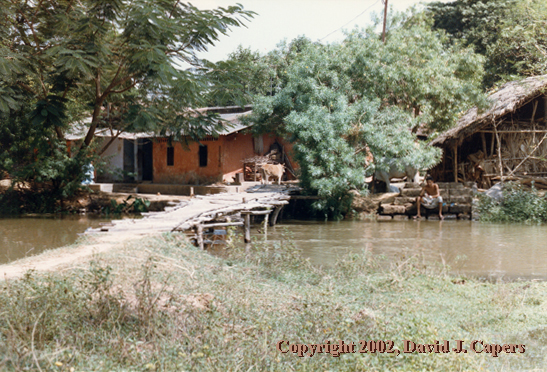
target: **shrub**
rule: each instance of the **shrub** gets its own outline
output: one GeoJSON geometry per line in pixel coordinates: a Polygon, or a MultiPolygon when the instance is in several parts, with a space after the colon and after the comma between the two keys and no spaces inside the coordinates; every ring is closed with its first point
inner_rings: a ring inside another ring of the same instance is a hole
{"type": "Polygon", "coordinates": [[[547,221],[547,199],[543,196],[539,195],[536,189],[532,186],[531,190],[524,189],[522,185],[514,183],[508,183],[504,185],[503,193],[503,197],[499,202],[485,195],[480,196],[477,206],[477,210],[479,213],[481,221],[500,222],[533,222],[538,223],[547,221]]]}

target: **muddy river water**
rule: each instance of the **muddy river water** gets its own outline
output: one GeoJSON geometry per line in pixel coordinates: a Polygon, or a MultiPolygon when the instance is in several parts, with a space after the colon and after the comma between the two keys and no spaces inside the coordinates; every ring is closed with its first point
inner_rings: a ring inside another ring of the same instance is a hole
{"type": "MultiPolygon", "coordinates": [[[[482,277],[514,279],[547,279],[547,225],[495,224],[452,220],[448,221],[396,221],[374,222],[345,221],[335,222],[309,221],[284,221],[273,228],[269,228],[267,238],[272,241],[288,238],[315,264],[331,265],[337,258],[350,252],[355,253],[366,251],[392,259],[414,256],[424,262],[436,262],[448,264],[451,272],[482,277]]],[[[89,227],[98,227],[100,223],[109,220],[88,217],[60,218],[0,218],[0,263],[4,263],[49,249],[71,244],[89,227]]],[[[260,240],[264,236],[253,229],[253,234],[260,240]]]]}
{"type": "Polygon", "coordinates": [[[343,221],[337,222],[311,222],[293,221],[277,225],[274,231],[268,230],[268,239],[280,239],[282,234],[288,235],[310,260],[316,264],[331,264],[336,258],[349,252],[357,253],[367,251],[373,254],[397,259],[413,256],[424,262],[437,262],[448,265],[452,273],[491,278],[522,279],[547,279],[547,225],[497,224],[452,220],[448,221],[396,221],[374,222],[343,221]]]}
{"type": "Polygon", "coordinates": [[[48,249],[61,247],[74,243],[80,234],[84,232],[88,227],[99,227],[101,222],[111,221],[110,219],[82,216],[66,216],[62,218],[41,217],[0,218],[0,264],[9,262],[18,259],[37,254],[48,249]]]}

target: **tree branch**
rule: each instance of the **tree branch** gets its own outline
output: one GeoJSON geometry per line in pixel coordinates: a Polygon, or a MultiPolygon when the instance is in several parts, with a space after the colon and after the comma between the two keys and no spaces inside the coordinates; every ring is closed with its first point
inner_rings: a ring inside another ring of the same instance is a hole
{"type": "Polygon", "coordinates": [[[80,150],[86,147],[90,144],[94,137],[97,126],[99,121],[99,117],[102,103],[102,99],[98,99],[95,104],[94,112],[93,112],[91,125],[87,133],[85,138],[80,147],[80,150]]]}
{"type": "Polygon", "coordinates": [[[43,0],[40,0],[37,6],[33,16],[33,23],[34,21],[35,20],[39,10],[43,2],[43,0]]]}
{"type": "Polygon", "coordinates": [[[97,74],[95,79],[96,89],[96,93],[94,109],[92,117],[92,121],[89,129],[84,140],[80,146],[80,150],[90,145],[94,137],[95,131],[97,127],[102,104],[107,95],[106,93],[101,95],[100,84],[101,80],[101,76],[100,69],[98,69],[97,74]]]}
{"type": "Polygon", "coordinates": [[[101,76],[100,69],[98,69],[97,72],[95,80],[96,90],[96,100],[100,99],[101,97],[101,91],[100,87],[101,81],[101,76]]]}
{"type": "Polygon", "coordinates": [[[135,81],[134,83],[127,87],[123,89],[119,90],[112,90],[111,93],[122,93],[136,86],[136,84],[140,82],[141,81],[135,81]]]}
{"type": "Polygon", "coordinates": [[[25,90],[30,93],[34,95],[37,95],[35,91],[29,86],[21,82],[17,82],[17,84],[23,88],[25,90]]]}
{"type": "MultiPolygon", "coordinates": [[[[118,77],[121,71],[124,64],[125,59],[123,59],[118,67],[117,71],[111,82],[107,88],[105,90],[105,94],[111,90],[113,88],[118,85],[118,82],[116,80],[118,77]]],[[[122,81],[123,83],[123,78],[122,81]]]]}
{"type": "Polygon", "coordinates": [[[68,85],[66,86],[64,91],[62,97],[65,98],[67,94],[70,87],[70,84],[66,84],[68,85]]]}
{"type": "Polygon", "coordinates": [[[169,17],[169,19],[172,18],[173,15],[180,1],[181,0],[177,0],[174,6],[173,5],[173,9],[169,15],[168,19],[169,17]]]}
{"type": "Polygon", "coordinates": [[[103,154],[108,148],[119,136],[121,134],[125,131],[122,129],[123,130],[119,130],[115,136],[111,137],[111,138],[106,145],[102,147],[102,148],[98,153],[99,156],[103,154]]]}
{"type": "Polygon", "coordinates": [[[69,4],[65,13],[65,14],[69,14],[67,13],[71,10],[74,0],[71,0],[69,4]]]}
{"type": "Polygon", "coordinates": [[[47,88],[45,87],[43,73],[40,69],[40,82],[42,89],[42,91],[44,95],[44,99],[47,98],[47,88]]]}
{"type": "Polygon", "coordinates": [[[39,52],[40,50],[39,41],[36,33],[34,29],[33,25],[27,18],[24,13],[20,10],[18,10],[18,12],[23,18],[30,29],[33,35],[34,40],[36,45],[36,48],[39,52]]]}
{"type": "Polygon", "coordinates": [[[64,136],[62,130],[59,126],[55,126],[55,131],[59,140],[63,140],[64,138],[64,136]]]}

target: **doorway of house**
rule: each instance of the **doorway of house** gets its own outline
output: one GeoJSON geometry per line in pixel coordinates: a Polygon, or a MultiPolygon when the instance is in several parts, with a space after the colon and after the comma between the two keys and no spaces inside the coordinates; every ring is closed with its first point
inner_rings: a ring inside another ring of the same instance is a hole
{"type": "Polygon", "coordinates": [[[142,175],[142,181],[153,181],[153,143],[151,139],[145,138],[139,138],[138,141],[137,160],[138,162],[139,174],[142,175]]]}

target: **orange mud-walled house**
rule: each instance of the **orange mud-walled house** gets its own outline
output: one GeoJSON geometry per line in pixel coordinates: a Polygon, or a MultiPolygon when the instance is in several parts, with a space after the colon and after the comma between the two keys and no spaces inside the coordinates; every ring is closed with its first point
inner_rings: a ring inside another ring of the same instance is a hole
{"type": "Polygon", "coordinates": [[[224,181],[229,182],[233,181],[237,173],[243,172],[244,160],[257,155],[265,155],[274,147],[282,147],[285,153],[289,152],[292,146],[286,144],[279,138],[269,134],[263,134],[255,137],[249,132],[250,126],[241,124],[239,120],[242,116],[248,115],[251,111],[239,112],[233,108],[216,108],[206,110],[218,110],[222,120],[230,122],[233,127],[228,127],[221,131],[218,138],[207,137],[197,142],[193,142],[186,146],[178,142],[171,142],[166,138],[154,138],[153,143],[153,182],[165,184],[200,184],[224,181]]]}

